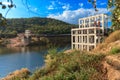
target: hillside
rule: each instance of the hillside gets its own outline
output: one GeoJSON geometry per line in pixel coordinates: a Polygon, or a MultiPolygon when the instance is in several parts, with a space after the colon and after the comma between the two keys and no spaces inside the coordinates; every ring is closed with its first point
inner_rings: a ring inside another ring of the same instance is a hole
{"type": "Polygon", "coordinates": [[[69,24],[65,22],[59,20],[48,18],[44,18],[35,17],[31,18],[21,18],[7,19],[7,25],[3,27],[1,25],[0,30],[1,37],[12,37],[16,36],[17,33],[21,33],[25,31],[27,29],[31,30],[33,33],[38,34],[70,34],[72,26],[73,27],[78,27],[77,25],[69,24]]]}
{"type": "Polygon", "coordinates": [[[44,18],[34,17],[32,18],[22,18],[10,19],[6,20],[8,21],[7,24],[7,29],[11,30],[15,30],[19,33],[24,32],[25,29],[29,29],[33,31],[34,33],[43,34],[65,34],[70,33],[71,27],[75,27],[75,25],[69,24],[58,20],[49,18],[44,18]]]}

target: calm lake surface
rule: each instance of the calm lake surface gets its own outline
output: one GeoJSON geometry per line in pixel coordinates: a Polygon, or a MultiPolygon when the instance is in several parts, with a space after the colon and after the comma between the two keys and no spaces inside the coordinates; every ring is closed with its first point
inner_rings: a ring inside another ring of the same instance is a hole
{"type": "MultiPolygon", "coordinates": [[[[28,68],[32,73],[36,68],[44,66],[44,57],[46,53],[47,55],[47,50],[51,49],[50,48],[45,46],[40,46],[38,47],[26,47],[16,48],[12,48],[0,47],[0,78],[4,77],[5,76],[11,72],[12,72],[19,69],[24,68],[28,68]]],[[[63,47],[58,47],[58,51],[61,50],[65,49],[69,49],[71,47],[69,46],[61,46],[63,47]]]]}

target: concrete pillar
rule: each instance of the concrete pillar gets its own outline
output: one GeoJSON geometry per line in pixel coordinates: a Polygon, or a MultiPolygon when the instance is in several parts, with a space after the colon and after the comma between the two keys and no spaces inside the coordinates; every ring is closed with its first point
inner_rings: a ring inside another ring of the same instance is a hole
{"type": "Polygon", "coordinates": [[[91,22],[91,18],[89,18],[89,27],[91,27],[90,24],[91,22]]]}
{"type": "Polygon", "coordinates": [[[87,45],[87,51],[89,51],[89,45],[87,45]]]}
{"type": "Polygon", "coordinates": [[[104,35],[104,15],[102,14],[101,13],[102,17],[102,35],[104,35]]]}
{"type": "Polygon", "coordinates": [[[73,30],[71,30],[71,47],[73,50],[73,30]]]}
{"type": "Polygon", "coordinates": [[[89,51],[89,29],[87,29],[87,51],[89,51]]]}
{"type": "Polygon", "coordinates": [[[80,43],[80,36],[78,34],[78,43],[80,43]]]}
{"type": "MultiPolygon", "coordinates": [[[[83,30],[81,30],[81,43],[83,43],[83,30]]],[[[81,44],[81,50],[83,50],[83,44],[81,44]]]]}
{"type": "Polygon", "coordinates": [[[84,20],[84,29],[85,27],[85,18],[84,20]]]}
{"type": "MultiPolygon", "coordinates": [[[[96,44],[96,27],[94,30],[94,44],[96,44]]],[[[95,45],[95,47],[96,47],[96,46],[95,45]]]]}
{"type": "Polygon", "coordinates": [[[107,34],[108,30],[107,32],[108,26],[108,18],[106,14],[105,17],[105,22],[106,26],[105,24],[106,32],[107,34]]]}

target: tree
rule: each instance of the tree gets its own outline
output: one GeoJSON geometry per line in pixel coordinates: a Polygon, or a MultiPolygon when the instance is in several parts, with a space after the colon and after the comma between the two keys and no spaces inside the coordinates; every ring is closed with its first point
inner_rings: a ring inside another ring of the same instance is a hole
{"type": "Polygon", "coordinates": [[[120,30],[120,0],[109,0],[109,2],[108,7],[113,8],[112,13],[112,29],[115,30],[120,30]]]}
{"type": "Polygon", "coordinates": [[[4,26],[6,24],[6,20],[2,15],[0,12],[0,26],[4,26]]]}
{"type": "MultiPolygon", "coordinates": [[[[8,10],[5,15],[6,16],[10,9],[14,7],[16,7],[16,5],[12,3],[14,2],[11,0],[7,0],[7,4],[5,4],[2,2],[0,2],[0,5],[2,9],[6,9],[8,6],[8,10]]],[[[6,22],[6,20],[0,12],[0,26],[5,26],[6,22]]]]}

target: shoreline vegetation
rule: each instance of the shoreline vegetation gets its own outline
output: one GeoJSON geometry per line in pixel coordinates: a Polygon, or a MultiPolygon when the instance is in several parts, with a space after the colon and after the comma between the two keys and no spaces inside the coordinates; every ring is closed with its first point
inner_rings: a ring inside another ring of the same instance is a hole
{"type": "Polygon", "coordinates": [[[45,57],[45,66],[42,66],[44,67],[38,69],[34,72],[25,76],[24,75],[20,76],[15,76],[10,79],[6,79],[8,78],[6,77],[2,80],[99,80],[113,80],[120,79],[120,72],[119,70],[120,62],[119,58],[120,54],[120,44],[117,43],[120,43],[120,39],[119,35],[120,31],[116,31],[107,37],[107,38],[103,43],[97,46],[94,50],[90,52],[74,50],[70,50],[58,52],[56,49],[52,49],[48,50],[48,54],[45,57]],[[107,44],[108,45],[103,45],[103,44],[107,44]],[[104,53],[101,52],[105,51],[104,52],[104,53]],[[101,46],[102,44],[102,48],[101,46]]]}
{"type": "MultiPolygon", "coordinates": [[[[45,58],[46,58],[45,61],[45,66],[41,67],[43,68],[37,69],[34,73],[33,71],[32,75],[28,74],[25,76],[22,74],[16,75],[12,77],[11,78],[11,79],[8,78],[12,75],[9,75],[5,78],[2,80],[23,80],[21,79],[26,80],[89,80],[90,78],[95,79],[93,78],[98,78],[102,80],[103,74],[101,71],[102,68],[100,64],[99,63],[104,59],[105,55],[100,55],[102,54],[97,55],[91,54],[87,54],[87,52],[79,51],[76,50],[72,51],[72,50],[65,52],[63,51],[59,52],[58,53],[56,49],[52,49],[48,51],[48,53],[45,58]]],[[[17,71],[13,72],[14,73],[17,71]]]]}
{"type": "Polygon", "coordinates": [[[51,34],[49,35],[53,34],[51,35],[56,34],[70,34],[71,32],[71,28],[78,27],[78,25],[77,25],[66,23],[62,21],[54,19],[48,18],[44,18],[35,17],[31,18],[21,18],[11,19],[7,19],[7,25],[3,26],[0,27],[0,38],[13,38],[17,36],[17,34],[22,33],[26,32],[25,31],[25,30],[29,30],[32,31],[33,34],[49,34],[47,35],[51,34]]]}
{"type": "MultiPolygon", "coordinates": [[[[45,36],[44,38],[44,36],[42,37],[36,36],[39,35],[43,34],[46,35],[54,35],[69,34],[71,33],[71,28],[77,27],[78,26],[74,24],[70,24],[59,20],[48,18],[41,18],[37,17],[34,17],[30,18],[17,18],[7,19],[7,25],[5,26],[1,26],[0,29],[0,43],[2,46],[6,46],[6,44],[10,44],[10,39],[14,39],[12,41],[13,44],[15,41],[14,37],[15,38],[18,37],[18,34],[23,34],[26,30],[30,30],[32,34],[33,34],[37,35],[33,37],[32,38],[30,45],[27,46],[31,46],[42,45],[44,44],[45,45],[50,43],[54,43],[55,41],[55,44],[59,44],[57,42],[62,43],[66,43],[70,42],[68,43],[72,42],[70,41],[70,37],[69,36],[67,40],[65,35],[65,37],[64,38],[66,39],[59,38],[58,39],[55,37],[49,37],[45,36]],[[52,39],[53,38],[55,39],[52,39]]],[[[20,43],[19,43],[14,46],[20,46],[18,45],[22,43],[20,43]]],[[[20,41],[16,39],[16,43],[20,41]]]]}
{"type": "MultiPolygon", "coordinates": [[[[64,44],[70,44],[71,40],[71,39],[70,35],[66,35],[65,37],[61,36],[56,36],[54,37],[50,36],[46,37],[48,36],[36,37],[31,37],[31,41],[30,41],[29,45],[26,45],[30,47],[31,46],[36,46],[45,45],[49,45],[50,46],[54,44],[54,47],[56,45],[60,46],[58,45],[59,43],[61,47],[63,43],[64,44]]],[[[21,46],[14,46],[12,45],[18,43],[18,42],[15,38],[6,38],[8,39],[4,38],[1,38],[0,41],[0,46],[5,46],[9,48],[10,47],[23,47],[21,46]],[[11,44],[10,40],[12,39],[13,40],[11,44]],[[15,41],[16,41],[16,42],[15,43],[15,41]]],[[[16,38],[17,38],[17,37],[16,36],[16,38]]],[[[19,40],[19,39],[18,38],[18,40],[19,40]]]]}

